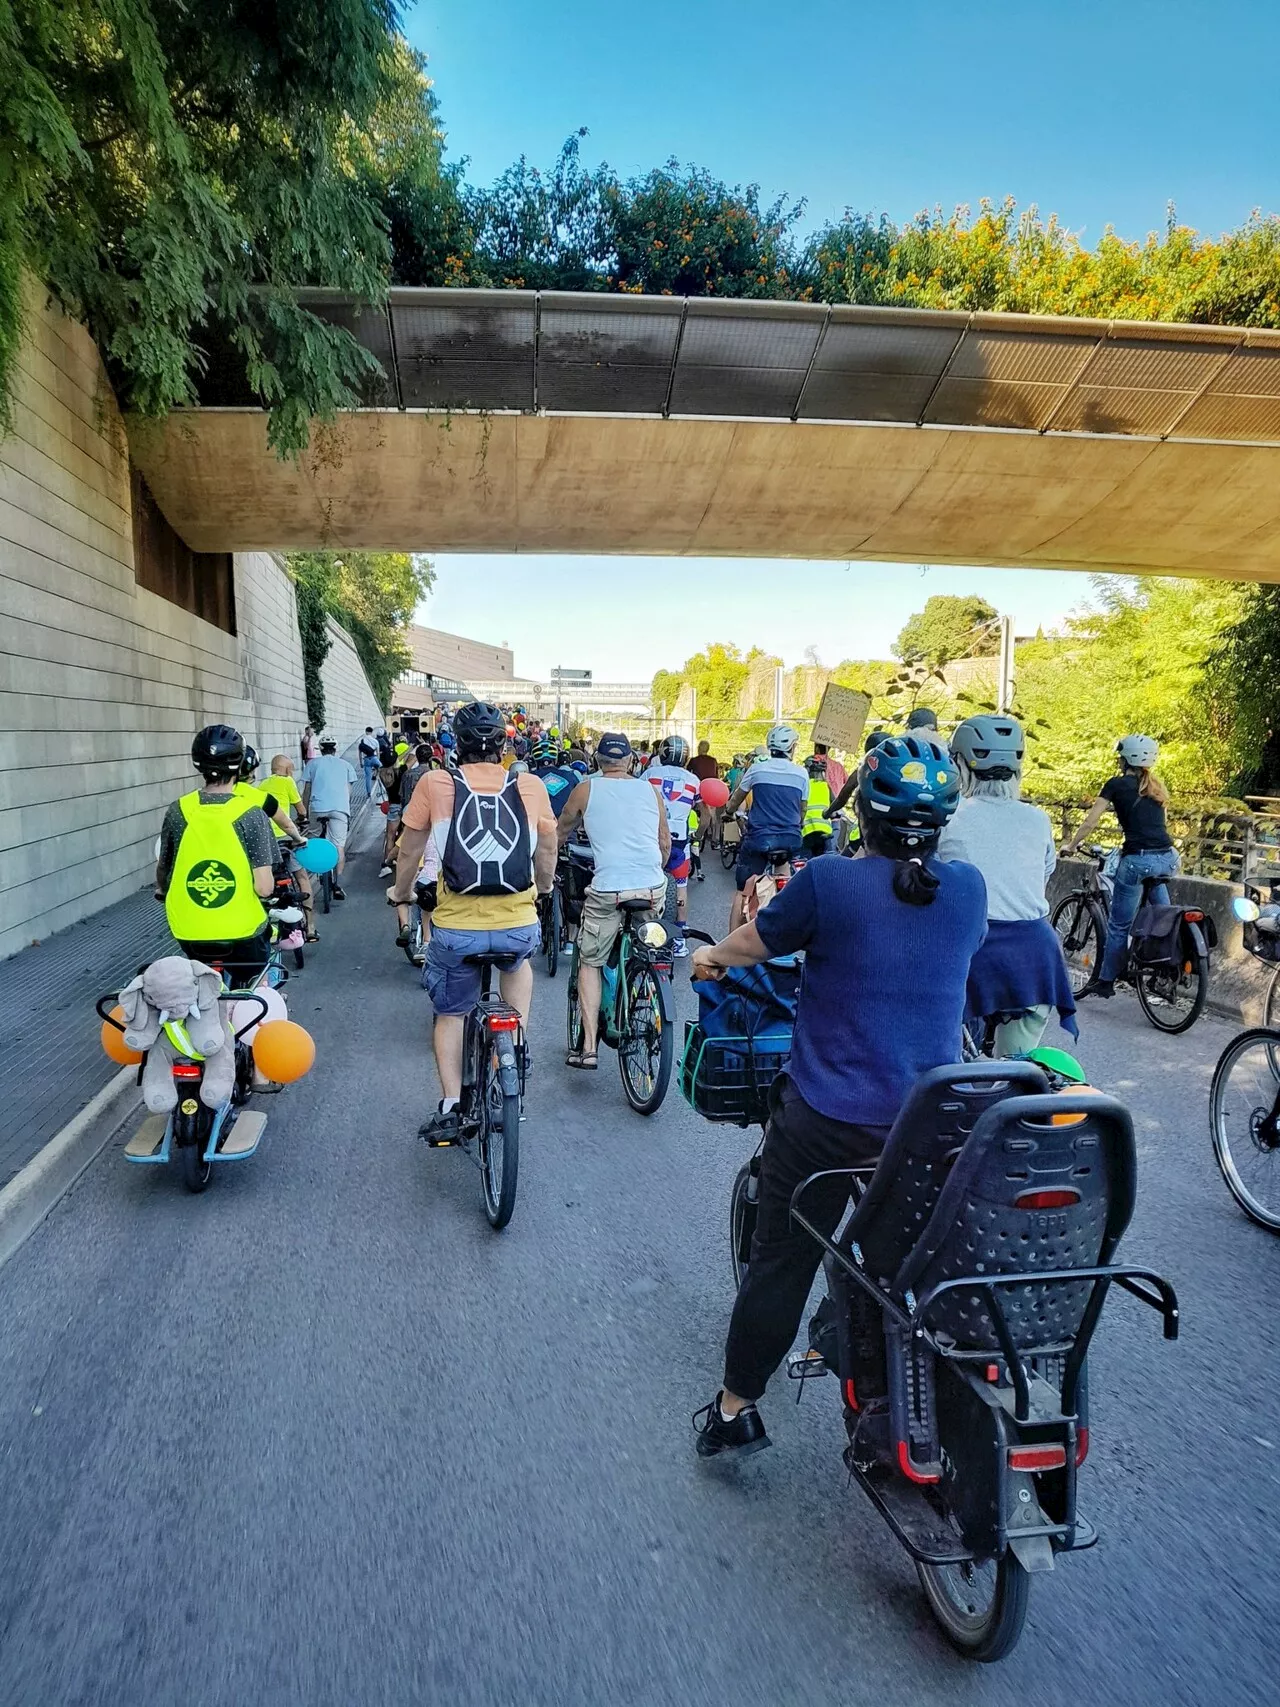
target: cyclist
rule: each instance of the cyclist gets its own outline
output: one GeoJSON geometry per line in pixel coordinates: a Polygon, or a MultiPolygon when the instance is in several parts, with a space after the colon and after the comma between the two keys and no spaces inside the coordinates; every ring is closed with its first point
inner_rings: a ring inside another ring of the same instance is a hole
{"type": "MultiPolygon", "coordinates": [[[[256,775],[261,761],[255,748],[246,743],[245,752],[235,790],[237,795],[262,807],[271,821],[277,842],[289,838],[298,842],[304,839],[288,810],[289,793],[300,800],[296,786],[290,777],[285,779],[288,786],[278,784],[274,775],[264,783],[257,780],[256,775]]],[[[281,865],[283,851],[279,846],[273,846],[274,864],[281,865]]]]}
{"type": "Polygon", "coordinates": [[[334,899],[345,900],[345,893],[339,882],[345,866],[345,844],[350,818],[350,790],[357,780],[356,773],[348,761],[338,757],[336,739],[331,736],[321,736],[319,757],[308,762],[303,771],[303,806],[305,812],[319,823],[321,833],[334,843],[338,853],[332,889],[334,899]]]}
{"type": "Polygon", "coordinates": [[[688,768],[689,743],[681,736],[666,736],[660,744],[656,760],[645,773],[645,778],[658,792],[663,802],[671,843],[665,871],[675,880],[677,900],[673,953],[682,958],[688,954],[684,933],[687,918],[687,892],[691,868],[690,845],[690,818],[699,798],[699,777],[688,768]]]}
{"type": "MultiPolygon", "coordinates": [[[[1128,958],[1128,934],[1141,900],[1144,878],[1170,878],[1180,870],[1180,859],[1169,836],[1166,819],[1169,792],[1153,770],[1159,751],[1157,740],[1147,735],[1134,734],[1121,737],[1115,746],[1120,772],[1105,783],[1074,836],[1062,847],[1064,856],[1071,856],[1096,827],[1109,806],[1113,808],[1124,832],[1120,861],[1116,869],[1108,919],[1107,939],[1099,979],[1083,993],[1112,998],[1116,979],[1122,973],[1128,958]]],[[[1169,905],[1169,893],[1163,881],[1150,890],[1150,900],[1156,904],[1169,905]]]]}
{"type": "Polygon", "coordinates": [[[541,735],[534,740],[529,755],[531,769],[543,782],[547,789],[553,811],[558,819],[563,812],[575,786],[580,779],[577,770],[567,761],[559,760],[549,736],[541,735]]]}
{"type": "Polygon", "coordinates": [[[665,868],[672,848],[667,816],[659,807],[658,793],[646,779],[630,774],[635,755],[625,734],[605,733],[597,745],[598,774],[582,779],[573,792],[557,824],[559,844],[564,847],[582,823],[594,854],[594,874],[586,892],[577,938],[577,980],[583,1028],[582,1049],[568,1053],[565,1064],[577,1069],[596,1071],[599,1008],[601,1002],[602,974],[622,927],[624,916],[617,903],[624,898],[648,897],[652,908],[643,916],[651,918],[662,911],[666,895],[665,868]]]}
{"type": "Polygon", "coordinates": [[[378,767],[378,745],[372,726],[367,727],[357,747],[364,777],[366,797],[371,797],[372,783],[378,767]]]}
{"type": "Polygon", "coordinates": [[[270,933],[264,901],[274,893],[273,842],[270,823],[260,804],[236,792],[245,752],[244,738],[234,728],[221,723],[199,731],[191,747],[193,765],[203,778],[201,787],[170,805],[162,824],[154,893],[164,903],[170,930],[189,958],[224,964],[236,985],[250,983],[265,970],[270,954],[270,933]]]}
{"type": "Polygon", "coordinates": [[[1003,1057],[1027,1053],[1039,1045],[1055,1007],[1063,1027],[1076,1036],[1075,1005],[1059,939],[1048,921],[1047,882],[1058,860],[1051,822],[1043,809],[1019,798],[1026,740],[1020,723],[1009,715],[977,715],[962,722],[951,735],[950,752],[960,775],[962,799],[939,841],[938,854],[945,861],[964,861],[982,871],[987,890],[989,928],[985,942],[974,959],[969,977],[969,1011],[982,1026],[994,1024],[994,1054],[1003,1057]]]}
{"type": "Polygon", "coordinates": [[[827,774],[826,759],[815,754],[806,761],[805,768],[808,778],[808,790],[806,808],[802,826],[804,853],[810,858],[821,856],[829,850],[834,832],[831,825],[832,790],[827,774]]]}
{"type": "Polygon", "coordinates": [[[534,893],[550,891],[556,856],[556,822],[544,784],[527,771],[509,776],[500,763],[506,740],[504,715],[491,703],[473,701],[460,706],[453,725],[459,764],[456,772],[433,770],[422,776],[404,813],[395,880],[386,893],[398,907],[409,905],[429,835],[435,840],[439,861],[438,896],[422,979],[435,1010],[433,1045],[441,1090],[438,1109],[418,1134],[432,1145],[452,1144],[460,1137],[457,1107],[461,1092],[464,1018],[480,996],[482,970],[467,958],[482,953],[513,954],[517,964],[500,974],[501,996],[519,1010],[527,1029],[534,988],[529,958],[540,945],[534,893]]]}
{"type": "MultiPolygon", "coordinates": [[[[759,1185],[759,1210],[747,1273],[735,1302],[728,1334],[723,1387],[695,1419],[699,1455],[758,1450],[770,1443],[755,1404],[794,1340],[821,1255],[818,1244],[790,1220],[793,1190],[812,1174],[874,1163],[910,1086],[921,1073],[959,1058],[968,967],[986,932],[986,893],[980,872],[962,863],[943,864],[935,858],[938,837],[959,799],[959,775],[942,745],[915,736],[891,739],[864,759],[858,773],[856,808],[866,846],[858,860],[822,859],[806,864],[758,916],[713,947],[698,948],[691,963],[695,978],[718,978],[731,966],[747,966],[804,949],[805,967],[789,1063],[772,1088],[759,1185]]],[[[825,1234],[832,1234],[848,1206],[849,1180],[833,1177],[811,1187],[804,1200],[808,1216],[825,1234]]]]}
{"type": "Polygon", "coordinates": [[[746,916],[742,894],[749,879],[763,875],[771,852],[783,850],[792,858],[803,850],[802,828],[809,792],[809,778],[804,768],[793,760],[799,736],[792,726],[781,722],[769,730],[766,740],[767,757],[753,759],[724,809],[727,816],[737,811],[750,793],[751,801],[735,867],[736,891],[730,915],[730,929],[738,927],[746,916]]]}

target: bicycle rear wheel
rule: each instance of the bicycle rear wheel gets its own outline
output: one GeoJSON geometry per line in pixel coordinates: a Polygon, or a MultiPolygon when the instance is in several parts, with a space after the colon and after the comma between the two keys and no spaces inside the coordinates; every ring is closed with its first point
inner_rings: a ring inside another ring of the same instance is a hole
{"type": "Polygon", "coordinates": [[[1106,934],[1105,920],[1100,906],[1088,895],[1078,892],[1066,896],[1053,910],[1051,922],[1061,944],[1073,993],[1078,995],[1096,980],[1101,966],[1106,934]]]}
{"type": "Polygon", "coordinates": [[[1280,964],[1273,972],[1269,983],[1264,1007],[1263,1024],[1268,1028],[1280,1031],[1280,964]]]}
{"type": "Polygon", "coordinates": [[[720,856],[722,865],[725,870],[731,870],[736,862],[738,849],[737,842],[726,842],[722,837],[720,845],[720,856]]]}
{"type": "Polygon", "coordinates": [[[517,1092],[504,1092],[496,1047],[491,1046],[486,1053],[482,1084],[478,1088],[481,1119],[478,1150],[486,1215],[492,1227],[499,1230],[508,1224],[514,1208],[517,1186],[520,1115],[520,1098],[517,1092]]]}
{"type": "Polygon", "coordinates": [[[1270,1231],[1280,1232],[1280,1065],[1280,1032],[1261,1027],[1243,1032],[1228,1045],[1218,1062],[1212,1083],[1210,1121],[1215,1158],[1229,1190],[1247,1216],[1270,1231]]]}
{"type": "Polygon", "coordinates": [[[577,950],[570,957],[568,968],[567,1013],[566,1040],[568,1053],[576,1053],[582,1049],[584,1031],[578,990],[577,967],[577,950]]]}
{"type": "Polygon", "coordinates": [[[618,1041],[618,1056],[625,1096],[632,1108],[645,1115],[653,1114],[661,1105],[669,1084],[673,1063],[674,1042],[673,1029],[664,1019],[658,971],[648,964],[631,967],[628,976],[628,1011],[626,1027],[618,1041]]]}
{"type": "Polygon", "coordinates": [[[750,1162],[743,1165],[736,1176],[731,1196],[730,1220],[731,1258],[736,1288],[740,1289],[748,1268],[751,1243],[758,1214],[758,1175],[750,1162]]]}
{"type": "Polygon", "coordinates": [[[547,902],[547,918],[545,930],[545,947],[548,977],[554,978],[557,974],[562,928],[562,918],[560,892],[554,885],[547,902]]]}
{"type": "Polygon", "coordinates": [[[1168,1034],[1179,1034],[1189,1029],[1200,1015],[1207,999],[1209,970],[1205,956],[1194,952],[1177,967],[1138,966],[1133,969],[1135,989],[1144,1014],[1153,1026],[1168,1034]]]}

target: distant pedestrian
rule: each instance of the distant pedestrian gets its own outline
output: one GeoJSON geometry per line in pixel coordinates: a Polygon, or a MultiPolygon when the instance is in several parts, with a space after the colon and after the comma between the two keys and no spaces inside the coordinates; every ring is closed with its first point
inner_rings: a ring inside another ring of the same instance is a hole
{"type": "Polygon", "coordinates": [[[304,730],[301,741],[301,754],[303,765],[319,757],[319,747],[313,727],[309,723],[304,730]]]}
{"type": "Polygon", "coordinates": [[[358,746],[359,757],[362,766],[367,797],[371,796],[373,782],[378,766],[378,745],[372,726],[367,726],[358,746]]]}

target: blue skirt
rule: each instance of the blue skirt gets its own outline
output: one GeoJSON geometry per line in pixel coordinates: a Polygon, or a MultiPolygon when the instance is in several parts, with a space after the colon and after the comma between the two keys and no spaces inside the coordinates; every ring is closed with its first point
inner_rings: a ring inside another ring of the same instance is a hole
{"type": "Polygon", "coordinates": [[[1042,1005],[1057,1008],[1062,1027],[1077,1038],[1076,1005],[1059,940],[1047,918],[1026,921],[989,921],[987,937],[971,962],[968,977],[966,1007],[967,1016],[980,1021],[1001,1013],[1011,1014],[1042,1005]]]}

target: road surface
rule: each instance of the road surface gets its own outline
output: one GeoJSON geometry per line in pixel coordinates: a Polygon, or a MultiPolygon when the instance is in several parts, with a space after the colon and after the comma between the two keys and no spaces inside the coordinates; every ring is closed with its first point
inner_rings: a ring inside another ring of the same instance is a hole
{"type": "MultiPolygon", "coordinates": [[[[430,1703],[432,1707],[869,1703],[890,1707],[1273,1702],[1280,1657],[1273,1593],[1280,1440],[1274,1325],[1280,1317],[1280,1244],[1243,1220],[1216,1175],[1205,1131],[1209,1074],[1230,1028],[1206,1019],[1185,1039],[1159,1037],[1128,998],[1086,1009],[1082,1055],[1096,1082],[1131,1103],[1141,1143],[1139,1208],[1125,1253],[1167,1271],[1182,1293],[1184,1337],[1168,1346],[1153,1315],[1126,1298],[1109,1305],[1091,1361],[1093,1443],[1081,1495],[1103,1543],[1035,1581],[1023,1644],[999,1667],[976,1668],[953,1657],[928,1617],[911,1565],[859,1490],[846,1487],[834,1390],[819,1383],[798,1407],[778,1382],[763,1407],[776,1448],[739,1466],[696,1462],[689,1417],[714,1392],[731,1294],[725,1222],[728,1187],[752,1140],[700,1122],[674,1095],[651,1121],[628,1111],[611,1055],[594,1078],[562,1068],[564,980],[539,974],[519,1200],[510,1228],[496,1236],[482,1217],[477,1173],[459,1153],[425,1151],[413,1134],[434,1098],[425,995],[398,951],[371,855],[362,855],[307,971],[289,987],[292,1014],[316,1033],[321,1055],[311,1078],[273,1101],[262,1150],[192,1199],[173,1173],[130,1167],[112,1145],[0,1275],[0,1707],[184,1707],[430,1703]]],[[[694,895],[695,921],[716,929],[727,913],[728,883],[717,869],[694,895]]]]}

